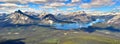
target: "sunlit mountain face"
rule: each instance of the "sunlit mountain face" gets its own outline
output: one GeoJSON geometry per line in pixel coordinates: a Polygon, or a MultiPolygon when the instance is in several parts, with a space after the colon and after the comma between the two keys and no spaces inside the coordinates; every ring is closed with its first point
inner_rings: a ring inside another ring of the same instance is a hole
{"type": "Polygon", "coordinates": [[[120,44],[120,0],[0,0],[0,44],[120,44]]]}

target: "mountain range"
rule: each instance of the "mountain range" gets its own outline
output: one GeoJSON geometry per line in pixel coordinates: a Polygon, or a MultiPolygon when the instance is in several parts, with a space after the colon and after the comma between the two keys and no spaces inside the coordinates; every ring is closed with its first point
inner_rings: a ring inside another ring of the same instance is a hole
{"type": "Polygon", "coordinates": [[[99,16],[95,15],[97,16],[90,15],[84,12],[80,13],[81,12],[76,13],[78,12],[72,14],[75,14],[73,15],[65,15],[59,14],[55,15],[51,14],[42,14],[44,15],[32,12],[23,12],[20,10],[18,10],[10,14],[2,13],[0,15],[0,23],[1,25],[0,26],[4,26],[17,25],[41,25],[39,24],[45,25],[43,24],[48,25],[50,25],[54,23],[78,23],[82,24],[91,22],[96,20],[97,19],[105,19],[105,23],[106,23],[110,24],[108,23],[113,24],[120,24],[119,21],[120,23],[120,15],[119,14],[115,15],[103,15],[99,16]]]}

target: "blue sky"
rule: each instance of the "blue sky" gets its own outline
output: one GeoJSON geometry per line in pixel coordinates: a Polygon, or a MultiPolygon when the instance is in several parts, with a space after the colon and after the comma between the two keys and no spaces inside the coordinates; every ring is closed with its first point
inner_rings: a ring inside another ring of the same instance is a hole
{"type": "Polygon", "coordinates": [[[0,12],[9,12],[14,11],[19,9],[25,11],[31,11],[38,12],[42,11],[53,12],[57,11],[58,12],[66,11],[70,12],[77,11],[84,11],[82,10],[87,11],[96,11],[105,12],[109,12],[115,9],[120,9],[120,0],[0,0],[0,12]]]}

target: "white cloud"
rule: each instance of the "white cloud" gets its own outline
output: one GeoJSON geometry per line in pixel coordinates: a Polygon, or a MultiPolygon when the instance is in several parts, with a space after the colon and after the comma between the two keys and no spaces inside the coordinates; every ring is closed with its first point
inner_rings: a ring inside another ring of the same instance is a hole
{"type": "Polygon", "coordinates": [[[34,2],[38,2],[36,1],[41,2],[47,2],[47,0],[29,0],[27,1],[34,2]]]}
{"type": "MultiPolygon", "coordinates": [[[[52,7],[60,7],[60,6],[77,6],[77,5],[80,5],[80,7],[82,7],[82,8],[99,7],[99,6],[113,5],[114,4],[114,2],[112,2],[112,0],[92,0],[90,3],[82,3],[82,4],[80,4],[82,2],[82,0],[71,0],[71,3],[65,4],[64,2],[69,1],[69,0],[0,0],[0,2],[6,2],[6,3],[21,3],[21,4],[25,4],[29,2],[32,2],[32,3],[37,3],[37,4],[39,3],[39,4],[44,4],[46,8],[47,6],[52,6],[52,7]],[[79,4],[78,4],[79,3],[79,4]],[[47,5],[47,6],[46,5],[47,5]]],[[[15,6],[15,4],[11,4],[15,6]]],[[[6,4],[7,5],[7,4],[6,4]]]]}
{"type": "Polygon", "coordinates": [[[47,0],[29,0],[25,1],[28,2],[39,3],[37,4],[41,3],[45,3],[49,1],[47,0]]]}
{"type": "Polygon", "coordinates": [[[0,2],[13,3],[18,3],[25,4],[29,2],[36,3],[45,3],[58,2],[64,2],[69,0],[0,0],[0,2]]]}
{"type": "Polygon", "coordinates": [[[3,3],[5,4],[0,4],[0,12],[5,12],[9,13],[14,11],[19,8],[28,8],[27,4],[26,6],[18,5],[14,3],[3,3]]]}
{"type": "Polygon", "coordinates": [[[72,3],[76,2],[80,2],[82,0],[71,0],[72,3]]]}
{"type": "Polygon", "coordinates": [[[40,6],[40,8],[51,9],[49,8],[54,9],[58,7],[61,7],[67,5],[64,3],[60,3],[57,2],[53,3],[48,3],[43,6],[40,6]]]}
{"type": "Polygon", "coordinates": [[[88,8],[97,7],[106,6],[110,6],[116,3],[111,0],[92,0],[92,2],[90,3],[84,3],[79,6],[82,8],[88,8]]]}
{"type": "Polygon", "coordinates": [[[6,3],[4,4],[0,4],[0,6],[18,6],[15,4],[10,3],[6,3]]]}
{"type": "Polygon", "coordinates": [[[67,8],[68,11],[75,10],[77,8],[67,8]]]}
{"type": "Polygon", "coordinates": [[[66,4],[66,6],[77,6],[77,4],[73,3],[70,3],[66,4]]]}
{"type": "Polygon", "coordinates": [[[48,6],[57,7],[64,6],[66,4],[64,3],[52,3],[48,6]]]}
{"type": "Polygon", "coordinates": [[[51,3],[58,2],[62,3],[68,1],[70,0],[68,0],[47,0],[47,2],[53,2],[51,3]]]}
{"type": "Polygon", "coordinates": [[[3,3],[5,4],[0,4],[0,7],[13,7],[11,8],[15,7],[19,7],[21,8],[24,7],[28,7],[26,6],[19,5],[12,3],[3,3]]]}
{"type": "Polygon", "coordinates": [[[14,8],[10,9],[12,8],[1,7],[0,9],[0,13],[10,13],[16,10],[14,9],[16,8],[12,9],[14,8]]]}
{"type": "Polygon", "coordinates": [[[113,4],[114,2],[111,1],[113,0],[93,0],[91,4],[92,5],[94,6],[98,6],[109,5],[113,4]]]}
{"type": "Polygon", "coordinates": [[[84,9],[88,8],[91,8],[91,5],[87,3],[85,3],[79,6],[82,8],[86,8],[84,9]]]}
{"type": "MultiPolygon", "coordinates": [[[[62,7],[67,6],[69,7],[80,6],[80,8],[88,8],[97,7],[106,6],[110,6],[116,3],[112,1],[114,0],[93,0],[89,3],[82,3],[81,4],[82,0],[71,0],[71,3],[64,4],[66,3],[63,3],[69,0],[0,0],[0,2],[5,2],[7,3],[0,4],[0,10],[4,10],[5,11],[10,10],[11,11],[16,9],[17,8],[23,8],[28,9],[29,8],[29,10],[34,10],[33,11],[35,10],[31,8],[31,9],[27,6],[27,3],[31,2],[34,3],[38,4],[42,4],[44,5],[39,7],[41,8],[45,8],[44,9],[50,8],[54,9],[58,7],[62,7]],[[16,3],[26,4],[25,6],[21,5],[17,5],[16,3]]],[[[72,8],[68,8],[68,10],[75,10],[72,8]]],[[[118,0],[118,1],[119,1],[120,0],[118,0]]],[[[55,11],[56,11],[56,10],[55,9],[55,11]]]]}
{"type": "Polygon", "coordinates": [[[46,1],[48,0],[0,0],[0,2],[13,3],[18,3],[25,4],[29,2],[38,3],[48,2],[46,1]]]}
{"type": "Polygon", "coordinates": [[[40,8],[48,9],[51,8],[55,8],[57,7],[47,6],[40,6],[40,8]]]}
{"type": "Polygon", "coordinates": [[[29,8],[9,8],[4,7],[0,8],[0,13],[12,13],[17,10],[22,10],[24,12],[26,11],[39,13],[43,10],[38,10],[31,8],[27,7],[29,8]]]}
{"type": "Polygon", "coordinates": [[[13,3],[18,2],[18,0],[0,0],[0,2],[2,2],[13,3]]]}

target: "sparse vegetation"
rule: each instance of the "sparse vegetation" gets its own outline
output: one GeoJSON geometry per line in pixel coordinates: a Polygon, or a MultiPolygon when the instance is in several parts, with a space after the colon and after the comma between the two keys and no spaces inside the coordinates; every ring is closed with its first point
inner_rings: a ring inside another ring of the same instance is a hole
{"type": "MultiPolygon", "coordinates": [[[[8,35],[3,35],[6,37],[10,39],[14,39],[13,38],[15,39],[25,37],[26,39],[22,41],[25,42],[27,44],[120,44],[120,39],[110,38],[105,37],[107,36],[101,36],[93,35],[89,34],[91,33],[87,34],[85,32],[81,32],[76,34],[73,34],[71,31],[67,30],[69,31],[60,30],[56,30],[48,28],[36,26],[29,26],[31,27],[28,26],[27,28],[23,26],[23,27],[9,28],[9,31],[7,30],[8,31],[2,33],[5,33],[10,31],[11,32],[18,32],[21,34],[15,35],[14,34],[8,35]],[[69,35],[64,35],[65,32],[69,32],[67,34],[69,35]]],[[[5,29],[7,29],[6,27],[5,29]]]]}
{"type": "Polygon", "coordinates": [[[120,40],[111,38],[104,37],[96,36],[87,36],[89,35],[85,36],[73,37],[62,39],[60,42],[60,44],[120,44],[120,40]]]}

